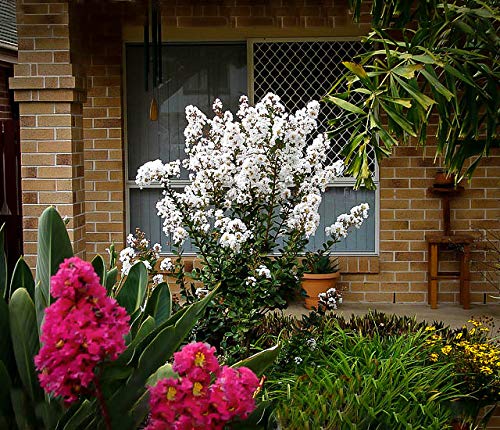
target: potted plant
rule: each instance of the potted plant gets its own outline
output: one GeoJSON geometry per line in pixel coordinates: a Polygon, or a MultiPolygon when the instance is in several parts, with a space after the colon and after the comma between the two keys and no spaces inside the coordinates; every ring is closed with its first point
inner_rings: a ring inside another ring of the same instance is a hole
{"type": "Polygon", "coordinates": [[[303,261],[303,273],[301,281],[301,286],[305,294],[305,306],[307,309],[318,308],[319,300],[319,294],[325,293],[329,290],[335,288],[339,276],[338,261],[337,257],[332,258],[329,249],[332,246],[328,246],[331,240],[323,244],[323,249],[317,250],[313,252],[307,252],[303,261]]]}

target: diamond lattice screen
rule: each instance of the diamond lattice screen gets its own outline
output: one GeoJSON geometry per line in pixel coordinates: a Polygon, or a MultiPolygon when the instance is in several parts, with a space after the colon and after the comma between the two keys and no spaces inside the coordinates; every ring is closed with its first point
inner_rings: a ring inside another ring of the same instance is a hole
{"type": "MultiPolygon", "coordinates": [[[[328,93],[334,83],[345,70],[342,61],[351,61],[364,50],[360,41],[253,41],[253,91],[254,101],[258,101],[269,92],[279,95],[288,111],[294,111],[303,107],[309,101],[314,99],[319,100],[328,93]]],[[[321,103],[320,123],[319,132],[327,131],[327,119],[337,118],[341,113],[344,117],[341,124],[353,119],[332,104],[321,103]]],[[[338,161],[340,151],[349,139],[351,131],[347,129],[339,138],[333,141],[329,157],[330,162],[338,161]]],[[[375,155],[370,151],[369,156],[369,163],[371,171],[375,173],[376,169],[375,155]]],[[[354,92],[351,100],[355,100],[356,94],[354,92]]]]}

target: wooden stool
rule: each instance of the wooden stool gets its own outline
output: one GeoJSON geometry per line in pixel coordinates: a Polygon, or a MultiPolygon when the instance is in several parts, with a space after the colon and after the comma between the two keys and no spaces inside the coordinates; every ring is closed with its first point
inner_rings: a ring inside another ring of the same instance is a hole
{"type": "Polygon", "coordinates": [[[456,279],[460,280],[460,304],[462,304],[464,309],[470,309],[470,271],[469,267],[471,242],[475,241],[473,237],[468,235],[457,235],[427,234],[426,239],[428,244],[429,254],[428,269],[429,267],[428,282],[428,301],[432,309],[436,309],[438,302],[438,281],[442,279],[456,279]],[[439,246],[453,246],[460,253],[460,268],[459,272],[439,272],[439,246]]]}

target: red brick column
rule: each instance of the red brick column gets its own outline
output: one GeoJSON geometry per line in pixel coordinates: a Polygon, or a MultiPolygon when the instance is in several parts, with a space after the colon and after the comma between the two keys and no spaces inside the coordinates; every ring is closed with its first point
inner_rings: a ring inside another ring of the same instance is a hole
{"type": "Polygon", "coordinates": [[[17,4],[19,47],[19,58],[9,85],[15,90],[15,100],[19,102],[20,123],[23,205],[24,249],[29,264],[33,266],[36,253],[37,218],[48,205],[55,205],[62,215],[69,217],[68,229],[76,254],[85,257],[85,202],[82,118],[83,81],[76,76],[71,60],[71,49],[68,4],[65,0],[42,3],[28,0],[20,0],[17,4]]]}

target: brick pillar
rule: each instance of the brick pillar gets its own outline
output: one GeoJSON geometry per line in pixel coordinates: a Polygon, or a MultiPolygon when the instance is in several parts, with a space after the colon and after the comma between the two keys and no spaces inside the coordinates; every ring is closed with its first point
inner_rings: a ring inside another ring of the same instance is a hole
{"type": "Polygon", "coordinates": [[[76,75],[74,66],[71,62],[72,52],[69,24],[69,6],[67,1],[50,1],[42,3],[32,0],[18,0],[17,11],[19,46],[19,56],[10,85],[15,91],[15,100],[19,102],[20,122],[23,209],[24,251],[30,266],[34,267],[37,237],[37,218],[48,205],[54,205],[62,215],[69,217],[68,231],[77,255],[85,257],[85,199],[82,124],[83,80],[76,75]]]}

